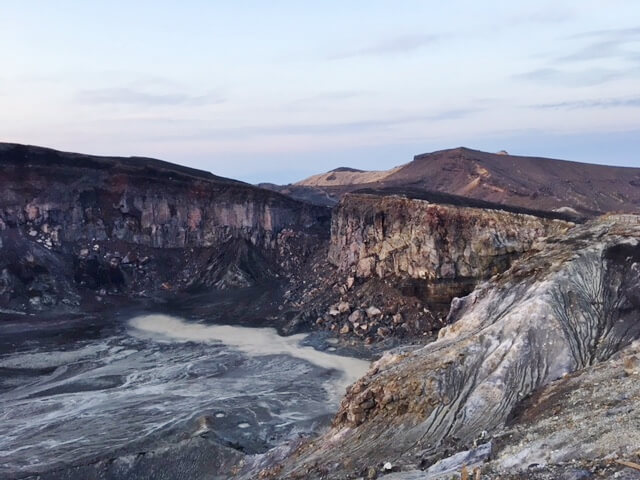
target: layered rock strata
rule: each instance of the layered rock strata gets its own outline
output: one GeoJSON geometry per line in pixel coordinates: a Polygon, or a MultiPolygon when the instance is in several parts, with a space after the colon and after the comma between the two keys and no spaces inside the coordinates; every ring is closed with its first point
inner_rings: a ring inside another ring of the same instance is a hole
{"type": "Polygon", "coordinates": [[[339,270],[358,279],[379,278],[393,278],[403,284],[408,292],[421,298],[432,306],[447,310],[451,299],[469,292],[477,282],[507,269],[513,260],[531,248],[534,244],[550,235],[566,232],[573,224],[559,218],[537,216],[518,209],[509,212],[506,207],[463,200],[458,197],[435,195],[418,198],[403,195],[355,194],[346,195],[334,213],[331,228],[331,240],[328,258],[339,270]]]}
{"type": "MultiPolygon", "coordinates": [[[[246,285],[296,269],[307,254],[326,238],[329,216],[327,209],[301,203],[284,196],[203,172],[151,159],[94,157],[14,144],[1,144],[0,148],[1,180],[0,205],[0,297],[2,305],[16,308],[49,306],[63,301],[70,279],[75,279],[75,284],[99,290],[143,291],[161,288],[172,289],[202,285],[221,288],[246,285]]],[[[66,301],[75,302],[69,295],[66,301]]]]}

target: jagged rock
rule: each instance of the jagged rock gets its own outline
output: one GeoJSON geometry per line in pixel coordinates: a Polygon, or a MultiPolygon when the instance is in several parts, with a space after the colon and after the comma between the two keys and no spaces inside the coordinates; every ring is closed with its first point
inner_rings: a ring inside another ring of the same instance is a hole
{"type": "Polygon", "coordinates": [[[566,232],[573,224],[565,221],[492,208],[482,208],[432,203],[425,199],[367,194],[349,194],[343,198],[332,217],[331,240],[328,259],[343,272],[350,272],[355,268],[357,278],[367,279],[372,277],[401,279],[406,283],[415,283],[415,290],[425,292],[424,300],[431,306],[447,309],[452,298],[469,292],[477,282],[507,269],[513,260],[530,249],[537,239],[553,234],[566,232]]]}
{"type": "Polygon", "coordinates": [[[359,322],[364,319],[364,315],[362,311],[362,310],[357,309],[349,315],[348,319],[349,321],[350,322],[354,324],[359,322]]]}
{"type": "Polygon", "coordinates": [[[340,329],[339,333],[342,334],[346,334],[350,332],[350,328],[348,323],[345,323],[341,329],[340,329]]]}
{"type": "Polygon", "coordinates": [[[337,307],[338,311],[342,314],[350,312],[351,308],[351,306],[346,302],[340,302],[337,307]]]}
{"type": "Polygon", "coordinates": [[[347,282],[346,284],[348,289],[351,289],[353,286],[355,282],[355,277],[351,276],[347,278],[347,282]]]}
{"type": "Polygon", "coordinates": [[[394,324],[397,325],[402,324],[404,320],[403,321],[403,317],[401,313],[397,313],[393,315],[392,319],[394,324]]]}
{"type": "Polygon", "coordinates": [[[382,315],[382,311],[376,307],[372,306],[366,309],[366,313],[368,318],[373,318],[378,317],[382,315]]]}
{"type": "Polygon", "coordinates": [[[383,338],[386,338],[390,336],[392,332],[391,331],[389,328],[385,327],[379,327],[377,331],[377,335],[383,338]]]}
{"type": "Polygon", "coordinates": [[[630,375],[636,375],[640,374],[640,354],[635,354],[633,355],[631,354],[624,357],[623,363],[624,369],[625,374],[630,375]]]}

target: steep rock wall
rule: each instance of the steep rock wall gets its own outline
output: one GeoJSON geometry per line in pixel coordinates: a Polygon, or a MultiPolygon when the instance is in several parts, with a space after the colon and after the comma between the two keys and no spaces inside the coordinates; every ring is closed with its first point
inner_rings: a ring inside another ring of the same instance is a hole
{"type": "Polygon", "coordinates": [[[446,305],[455,296],[468,293],[478,281],[507,269],[515,258],[530,249],[535,242],[550,235],[567,231],[573,225],[567,221],[490,208],[482,208],[434,203],[426,200],[395,195],[387,196],[355,193],[346,195],[333,214],[329,260],[341,271],[363,279],[374,277],[405,279],[413,290],[422,290],[425,300],[446,305]]]}
{"type": "MultiPolygon", "coordinates": [[[[95,288],[114,287],[140,291],[146,289],[184,287],[200,283],[220,287],[248,284],[262,276],[285,274],[296,266],[311,249],[325,238],[330,214],[327,209],[304,204],[281,195],[207,173],[151,159],[93,157],[19,145],[3,144],[0,148],[0,245],[2,281],[5,302],[21,289],[27,289],[29,298],[43,298],[42,287],[31,291],[35,277],[49,276],[40,281],[48,284],[60,267],[50,268],[52,256],[67,265],[73,264],[76,282],[95,288]],[[257,272],[238,267],[240,263],[258,265],[257,272]]],[[[54,298],[47,298],[46,303],[56,303],[54,298]]]]}
{"type": "Polygon", "coordinates": [[[147,159],[118,159],[70,155],[50,150],[16,145],[0,150],[0,159],[2,163],[0,205],[3,224],[32,228],[39,232],[51,232],[51,242],[57,246],[66,241],[119,239],[128,243],[161,248],[206,247],[212,246],[230,237],[241,237],[266,248],[274,248],[275,235],[287,227],[305,229],[319,224],[328,212],[248,185],[209,174],[147,159]]]}

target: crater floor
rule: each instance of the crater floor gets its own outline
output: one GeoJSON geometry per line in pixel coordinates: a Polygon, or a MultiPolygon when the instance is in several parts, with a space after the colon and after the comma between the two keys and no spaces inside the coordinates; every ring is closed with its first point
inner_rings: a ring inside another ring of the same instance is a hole
{"type": "Polygon", "coordinates": [[[208,325],[203,319],[186,319],[153,313],[88,329],[86,336],[63,342],[68,325],[43,329],[37,322],[1,323],[0,336],[20,341],[13,344],[3,342],[0,358],[0,414],[4,433],[0,437],[0,478],[75,479],[99,474],[103,478],[202,478],[225,474],[242,453],[262,453],[279,444],[314,431],[328,423],[346,386],[365,373],[369,362],[334,354],[330,345],[316,340],[313,348],[304,334],[281,338],[273,329],[208,325]]]}

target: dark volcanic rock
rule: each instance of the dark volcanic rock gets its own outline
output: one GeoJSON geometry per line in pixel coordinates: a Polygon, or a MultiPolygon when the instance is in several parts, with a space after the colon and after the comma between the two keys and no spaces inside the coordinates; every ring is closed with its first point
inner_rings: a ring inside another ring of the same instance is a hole
{"type": "Polygon", "coordinates": [[[278,192],[297,200],[321,206],[332,207],[336,205],[339,201],[339,195],[330,194],[321,187],[303,186],[293,184],[287,185],[278,185],[270,183],[259,183],[258,187],[278,192]]]}
{"type": "Polygon", "coordinates": [[[282,195],[200,171],[147,158],[111,158],[65,153],[43,148],[3,143],[0,147],[0,177],[3,187],[0,198],[0,306],[11,309],[42,308],[65,301],[75,302],[74,287],[85,287],[102,295],[117,292],[126,294],[204,286],[222,288],[250,285],[294,271],[327,236],[329,216],[328,209],[300,203],[282,195]],[[67,283],[75,278],[73,287],[67,283]]]}

